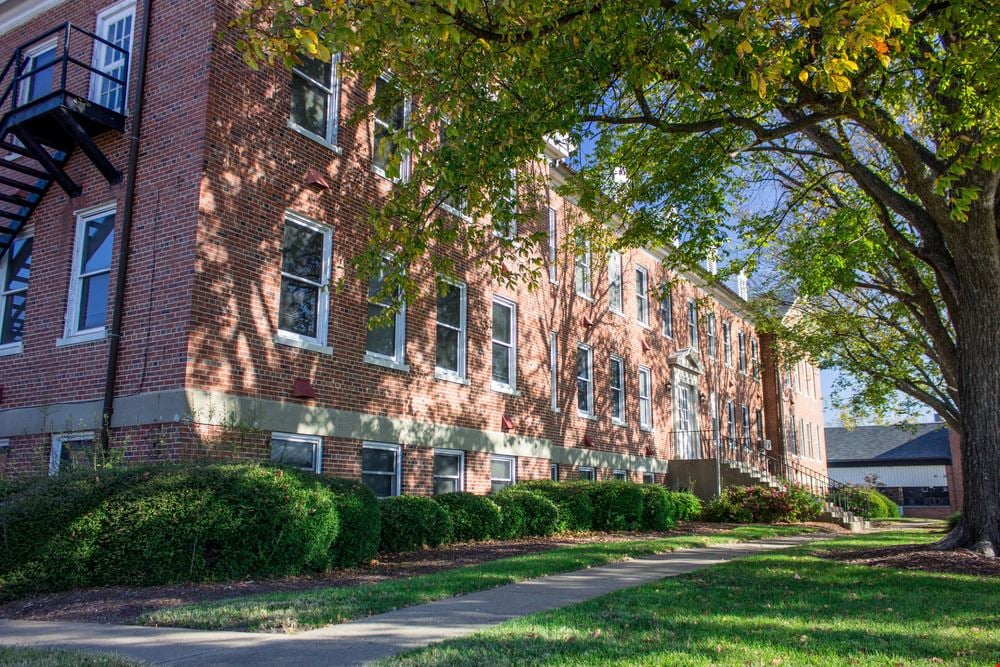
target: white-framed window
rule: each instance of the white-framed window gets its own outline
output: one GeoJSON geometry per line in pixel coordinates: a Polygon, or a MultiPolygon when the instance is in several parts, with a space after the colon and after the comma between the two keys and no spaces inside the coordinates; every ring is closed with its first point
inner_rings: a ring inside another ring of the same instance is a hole
{"type": "Polygon", "coordinates": [[[756,421],[756,432],[758,444],[764,442],[764,425],[763,410],[757,409],[755,413],[756,421]]]}
{"type": "Polygon", "coordinates": [[[688,299],[688,318],[689,340],[689,346],[694,349],[697,349],[698,345],[698,315],[697,302],[693,299],[688,299]]]}
{"type": "Polygon", "coordinates": [[[517,383],[517,304],[501,297],[494,296],[492,304],[492,336],[491,347],[492,367],[491,384],[494,389],[502,391],[515,391],[517,383]]]}
{"type": "Polygon", "coordinates": [[[281,281],[278,321],[278,341],[328,352],[327,343],[329,297],[328,286],[331,272],[332,242],[332,228],[289,211],[285,215],[282,252],[281,281]]]}
{"type": "Polygon", "coordinates": [[[759,346],[758,340],[755,336],[751,336],[750,340],[751,352],[751,361],[752,375],[754,379],[760,379],[760,369],[759,346]]]}
{"type": "Polygon", "coordinates": [[[550,407],[553,412],[560,412],[558,400],[558,337],[557,332],[550,332],[549,341],[549,359],[550,381],[550,407]]]}
{"type": "Polygon", "coordinates": [[[289,126],[293,129],[328,146],[336,147],[338,138],[340,83],[338,54],[327,60],[322,60],[304,57],[301,62],[292,67],[291,103],[289,126]]]}
{"type": "Polygon", "coordinates": [[[731,322],[727,321],[723,323],[722,331],[723,337],[724,360],[726,367],[732,367],[732,350],[731,327],[731,322]]]}
{"type": "Polygon", "coordinates": [[[737,333],[738,370],[745,374],[747,371],[746,336],[745,332],[741,331],[737,333]]]}
{"type": "Polygon", "coordinates": [[[612,479],[620,481],[628,481],[628,475],[625,470],[615,469],[612,473],[612,479]]]}
{"type": "Polygon", "coordinates": [[[574,286],[576,294],[587,299],[592,299],[592,285],[591,264],[592,260],[591,251],[591,245],[588,238],[577,244],[574,268],[574,286]]]}
{"type": "Polygon", "coordinates": [[[558,278],[557,268],[558,256],[558,220],[556,208],[547,207],[548,233],[548,260],[549,264],[548,269],[550,283],[557,284],[558,278]]]}
{"type": "Polygon", "coordinates": [[[639,398],[639,406],[640,428],[644,430],[653,430],[652,386],[651,369],[640,366],[638,370],[639,398]]]}
{"type": "Polygon", "coordinates": [[[511,216],[506,220],[501,220],[499,216],[494,216],[493,229],[494,235],[500,238],[508,240],[514,239],[517,234],[517,172],[515,168],[510,170],[511,185],[509,191],[502,196],[502,201],[507,204],[501,208],[506,209],[503,213],[503,216],[511,216]]]}
{"type": "Polygon", "coordinates": [[[635,271],[636,291],[636,313],[637,321],[644,326],[648,326],[649,320],[648,278],[648,271],[643,267],[637,266],[635,271]]]}
{"type": "Polygon", "coordinates": [[[18,82],[17,97],[18,105],[23,105],[40,98],[53,91],[56,77],[57,41],[52,39],[31,47],[23,53],[19,76],[24,77],[18,82]]]}
{"type": "Polygon", "coordinates": [[[731,443],[735,441],[736,437],[736,416],[735,403],[731,398],[726,401],[727,419],[727,437],[731,443]]]}
{"type": "Polygon", "coordinates": [[[619,251],[611,251],[608,257],[608,289],[609,311],[622,315],[623,309],[622,257],[619,251]]]}
{"type": "Polygon", "coordinates": [[[716,327],[716,316],[714,312],[709,312],[706,317],[707,337],[707,353],[710,358],[716,358],[717,354],[716,327]]]}
{"type": "Polygon", "coordinates": [[[25,311],[30,275],[33,237],[25,234],[15,239],[0,263],[0,318],[0,355],[21,352],[25,315],[25,311]]]}
{"type": "Polygon", "coordinates": [[[749,442],[752,436],[751,428],[750,409],[748,405],[742,405],[741,408],[742,428],[741,437],[744,441],[745,444],[749,442]]]}
{"type": "Polygon", "coordinates": [[[798,433],[801,434],[799,444],[799,451],[796,453],[802,454],[802,448],[804,448],[806,435],[805,429],[804,422],[803,418],[799,418],[798,429],[798,433]]]}
{"type": "Polygon", "coordinates": [[[793,416],[789,422],[789,450],[793,455],[798,454],[798,447],[795,418],[793,416]]]}
{"type": "Polygon", "coordinates": [[[642,484],[655,484],[655,476],[653,472],[644,471],[642,475],[642,484]]]}
{"type": "Polygon", "coordinates": [[[448,379],[464,380],[466,376],[467,304],[467,291],[464,283],[441,280],[436,297],[436,357],[435,368],[436,376],[448,379]]]}
{"type": "Polygon", "coordinates": [[[96,441],[94,432],[79,432],[77,433],[57,434],[52,437],[52,445],[50,453],[49,470],[49,475],[53,476],[64,470],[80,468],[92,468],[94,464],[95,446],[96,441]]]}
{"type": "Polygon", "coordinates": [[[111,205],[77,213],[72,273],[64,342],[91,340],[104,337],[107,315],[115,221],[115,206],[111,205]]]}
{"type": "Polygon", "coordinates": [[[596,472],[594,468],[589,466],[580,466],[578,469],[578,479],[584,481],[596,481],[596,472]]]}
{"type": "Polygon", "coordinates": [[[625,404],[626,406],[624,363],[624,359],[617,355],[611,355],[610,360],[610,378],[611,418],[613,423],[620,424],[626,424],[626,419],[625,404]]]}
{"type": "MultiPolygon", "coordinates": [[[[461,218],[471,221],[471,217],[468,212],[468,204],[465,188],[457,187],[446,191],[440,201],[442,208],[448,212],[461,218]]],[[[450,119],[444,117],[439,124],[439,130],[438,134],[439,142],[439,151],[445,152],[449,150],[452,139],[449,135],[448,129],[450,125],[450,119]]]]}
{"type": "Polygon", "coordinates": [[[318,436],[312,436],[282,433],[272,433],[270,459],[273,464],[292,467],[319,474],[322,470],[322,438],[318,436]]]}
{"type": "Polygon", "coordinates": [[[95,40],[93,52],[93,67],[97,72],[91,72],[90,93],[90,100],[104,107],[120,113],[125,113],[127,101],[127,84],[132,46],[135,15],[135,4],[133,0],[125,0],[105,9],[98,14],[95,31],[96,35],[119,48],[113,48],[95,40]],[[124,85],[113,79],[124,81],[124,85]]]}
{"type": "Polygon", "coordinates": [[[458,492],[464,490],[465,453],[461,450],[435,449],[433,460],[433,494],[438,495],[447,493],[458,492]]]}
{"type": "Polygon", "coordinates": [[[401,462],[402,454],[400,445],[382,443],[364,442],[362,448],[361,481],[378,497],[400,496],[401,482],[401,462]]]}
{"type": "Polygon", "coordinates": [[[805,453],[808,458],[814,458],[812,440],[812,425],[806,421],[804,431],[805,441],[805,445],[804,449],[805,453]]]}
{"type": "MultiPolygon", "coordinates": [[[[405,304],[400,304],[390,321],[376,326],[367,326],[366,331],[366,360],[374,363],[389,362],[390,366],[401,369],[405,364],[405,332],[406,310],[405,304]]],[[[378,274],[368,281],[368,317],[369,323],[380,318],[393,305],[390,297],[382,294],[385,276],[385,267],[380,267],[378,274]]]]}
{"type": "Polygon", "coordinates": [[[823,457],[820,425],[816,424],[815,427],[815,436],[814,441],[815,445],[816,459],[822,461],[823,457]]]}
{"type": "Polygon", "coordinates": [[[379,174],[392,180],[405,182],[409,176],[410,154],[399,155],[399,148],[395,136],[403,131],[408,124],[411,107],[411,99],[399,90],[389,74],[384,74],[376,80],[376,98],[390,95],[391,106],[387,110],[376,112],[373,122],[373,150],[372,157],[374,170],[379,174]],[[393,164],[398,164],[398,173],[393,173],[393,164]]]}
{"type": "Polygon", "coordinates": [[[512,456],[499,455],[493,454],[490,459],[491,481],[491,493],[495,493],[504,489],[512,485],[516,482],[516,459],[512,456]]]}
{"type": "Polygon", "coordinates": [[[577,404],[578,412],[581,416],[592,417],[594,413],[593,370],[593,352],[591,346],[578,345],[576,382],[577,394],[577,404]]]}
{"type": "Polygon", "coordinates": [[[668,288],[664,288],[663,294],[660,304],[661,330],[662,334],[669,338],[673,338],[674,333],[673,320],[673,298],[672,291],[668,288]]]}
{"type": "Polygon", "coordinates": [[[555,481],[560,481],[560,469],[558,463],[550,463],[550,480],[555,481]]]}

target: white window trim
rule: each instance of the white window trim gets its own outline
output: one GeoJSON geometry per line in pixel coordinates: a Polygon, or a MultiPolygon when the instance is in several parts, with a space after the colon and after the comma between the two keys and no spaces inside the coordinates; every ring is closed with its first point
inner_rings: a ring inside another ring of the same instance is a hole
{"type": "MultiPolygon", "coordinates": [[[[364,362],[370,364],[401,371],[409,371],[410,367],[406,362],[406,303],[404,302],[393,316],[394,342],[395,355],[390,356],[368,350],[366,334],[366,347],[364,357],[364,362]]],[[[376,302],[376,304],[385,307],[385,304],[376,302]]]]}
{"type": "Polygon", "coordinates": [[[577,373],[575,374],[574,391],[574,401],[576,404],[578,416],[590,419],[595,419],[594,408],[594,378],[593,349],[590,345],[582,344],[577,344],[577,373]],[[589,376],[587,379],[588,385],[588,411],[580,410],[578,398],[579,394],[577,385],[581,379],[579,372],[579,354],[581,350],[587,352],[589,376]]]}
{"type": "MultiPolygon", "coordinates": [[[[14,294],[27,293],[30,288],[31,279],[29,270],[29,286],[22,289],[8,291],[5,287],[8,276],[9,265],[14,246],[18,240],[27,241],[33,238],[33,229],[30,227],[15,238],[0,262],[0,325],[6,316],[6,296],[14,294]]],[[[18,341],[0,345],[0,356],[8,356],[23,353],[23,339],[18,341]]]]}
{"type": "MultiPolygon", "coordinates": [[[[87,222],[111,213],[116,217],[113,224],[116,228],[118,223],[117,216],[116,203],[111,203],[75,212],[76,226],[72,259],[72,269],[65,324],[64,336],[56,341],[57,347],[104,339],[107,334],[107,322],[103,325],[89,329],[77,330],[75,325],[78,321],[83,278],[98,274],[93,272],[85,276],[81,274],[84,234],[87,222]]],[[[113,251],[108,268],[109,282],[107,298],[110,298],[111,283],[110,279],[115,262],[113,251]]],[[[110,313],[106,311],[106,318],[110,313]]]]}
{"type": "MultiPolygon", "coordinates": [[[[412,155],[408,151],[401,155],[399,173],[398,178],[390,178],[382,167],[378,166],[375,162],[375,130],[377,125],[389,126],[376,115],[372,115],[371,136],[369,143],[371,154],[372,171],[378,175],[394,183],[405,183],[409,181],[412,155]]],[[[412,109],[412,95],[403,93],[403,125],[404,129],[408,127],[412,109]]],[[[390,73],[384,73],[378,78],[384,81],[391,82],[393,78],[390,73]]]]}
{"type": "Polygon", "coordinates": [[[624,280],[623,259],[621,253],[617,251],[610,251],[608,258],[608,293],[609,311],[615,314],[624,316],[624,280]],[[618,304],[612,303],[612,289],[616,282],[613,278],[612,271],[612,266],[617,266],[618,304]]]}
{"type": "MultiPolygon", "coordinates": [[[[363,460],[363,450],[367,448],[387,450],[395,452],[395,469],[393,474],[394,478],[393,486],[391,496],[397,496],[401,495],[402,479],[402,447],[398,444],[367,441],[362,441],[362,462],[363,460]]],[[[362,464],[361,474],[364,475],[363,462],[362,464]]],[[[385,473],[376,472],[372,474],[383,474],[385,473]]]]}
{"type": "Polygon", "coordinates": [[[638,389],[640,430],[648,432],[653,432],[655,422],[653,412],[653,379],[651,369],[645,366],[639,366],[637,371],[638,389]],[[647,385],[648,393],[644,398],[642,388],[642,377],[644,373],[648,379],[647,385]],[[644,400],[649,405],[648,422],[645,418],[643,407],[644,400]]]}
{"type": "Polygon", "coordinates": [[[643,478],[642,483],[645,484],[655,484],[655,473],[651,471],[643,471],[642,474],[643,478]]]}
{"type": "Polygon", "coordinates": [[[492,347],[495,343],[509,348],[508,366],[508,374],[510,379],[508,383],[500,382],[492,378],[492,365],[491,369],[491,389],[502,393],[517,394],[518,339],[517,334],[517,303],[506,298],[495,295],[491,302],[491,348],[490,352],[492,361],[492,347]],[[511,327],[509,344],[495,339],[492,332],[492,307],[495,303],[510,309],[510,319],[511,327]]]}
{"type": "Polygon", "coordinates": [[[612,470],[612,480],[628,481],[629,478],[627,470],[617,469],[612,470]]]}
{"type": "Polygon", "coordinates": [[[328,103],[327,136],[319,136],[306,128],[299,125],[292,119],[290,110],[287,124],[289,128],[311,140],[323,145],[338,154],[342,153],[342,149],[338,146],[341,86],[340,66],[341,54],[333,54],[331,65],[331,79],[329,84],[318,81],[292,66],[292,77],[299,76],[310,83],[320,87],[327,92],[328,103]]]}
{"type": "Polygon", "coordinates": [[[735,403],[733,399],[726,399],[726,414],[727,418],[726,429],[726,435],[732,445],[737,438],[736,423],[736,414],[735,403]]]}
{"type": "Polygon", "coordinates": [[[738,369],[741,374],[746,375],[748,371],[748,360],[746,346],[746,332],[741,330],[737,335],[737,353],[738,369]]]}
{"type": "Polygon", "coordinates": [[[96,434],[92,431],[85,432],[78,432],[58,434],[52,436],[52,444],[50,452],[49,468],[48,472],[49,476],[54,476],[58,474],[60,470],[61,460],[61,454],[64,443],[86,441],[92,441],[97,447],[96,434]]]}
{"type": "Polygon", "coordinates": [[[596,469],[592,466],[579,466],[577,470],[577,476],[578,480],[587,481],[597,481],[596,469]],[[591,476],[590,478],[584,479],[582,475],[586,472],[589,472],[591,476]]]}
{"type": "MultiPolygon", "coordinates": [[[[560,465],[557,463],[550,463],[550,481],[560,481],[560,465]]],[[[2,443],[0,443],[0,447],[2,447],[2,443]]]]}
{"type": "Polygon", "coordinates": [[[724,353],[724,363],[727,368],[732,368],[733,355],[732,354],[732,325],[731,321],[724,321],[722,330],[724,353]]]}
{"type": "Polygon", "coordinates": [[[717,340],[718,336],[716,315],[713,311],[706,314],[706,337],[707,353],[710,359],[717,359],[717,340]]]}
{"type": "MultiPolygon", "coordinates": [[[[103,31],[107,24],[120,20],[130,14],[132,19],[125,73],[125,84],[122,91],[122,113],[128,114],[128,101],[129,85],[132,72],[133,56],[135,49],[135,34],[136,12],[135,0],[123,0],[100,11],[97,15],[94,34],[104,38],[103,31]]],[[[100,91],[99,82],[103,77],[98,76],[95,72],[91,72],[88,95],[88,99],[96,103],[100,91]]],[[[97,41],[94,45],[91,66],[95,69],[103,71],[99,66],[98,59],[106,47],[97,41]]]]}
{"type": "MultiPolygon", "coordinates": [[[[463,384],[469,384],[467,373],[467,283],[439,277],[439,279],[446,284],[460,288],[460,300],[458,338],[457,363],[458,367],[457,372],[450,369],[446,369],[435,366],[435,378],[441,380],[463,384]]],[[[436,344],[436,328],[441,324],[437,318],[437,306],[435,300],[435,346],[436,344]]],[[[453,328],[446,324],[447,328],[453,328]]]]}
{"type": "MultiPolygon", "coordinates": [[[[317,286],[320,292],[317,302],[317,318],[316,337],[311,337],[278,328],[274,342],[326,354],[332,354],[332,349],[328,344],[329,308],[329,286],[332,263],[332,244],[333,228],[329,226],[291,211],[286,211],[283,218],[282,235],[284,231],[284,226],[290,223],[301,225],[323,234],[323,259],[320,282],[317,286]]],[[[280,279],[279,277],[279,311],[277,319],[280,323],[280,279]]],[[[297,276],[292,276],[296,281],[309,282],[297,276]]],[[[279,265],[280,277],[286,275],[279,265]]]]}
{"type": "MultiPolygon", "coordinates": [[[[612,416],[611,423],[622,426],[627,425],[627,420],[626,405],[627,407],[625,372],[625,362],[623,357],[613,353],[610,357],[611,362],[619,362],[619,373],[618,378],[620,385],[618,388],[620,396],[619,403],[621,417],[617,417],[612,416]]],[[[612,406],[614,405],[613,400],[613,393],[614,387],[613,383],[614,377],[613,374],[609,379],[609,391],[612,395],[612,406]]]]}
{"type": "Polygon", "coordinates": [[[636,277],[636,320],[641,326],[649,328],[649,275],[648,271],[645,267],[636,265],[635,269],[636,277]],[[640,273],[642,277],[643,288],[640,292],[639,285],[639,277],[640,273]]]}
{"type": "MultiPolygon", "coordinates": [[[[55,50],[57,59],[58,59],[58,39],[54,37],[38,44],[25,51],[22,55],[22,66],[26,61],[50,50],[55,50]]],[[[18,104],[24,104],[24,97],[27,92],[27,88],[30,83],[31,79],[30,77],[21,80],[18,85],[18,104]]],[[[57,85],[57,73],[61,72],[56,64],[49,67],[53,74],[53,86],[57,85]]],[[[18,75],[24,74],[23,70],[18,75]]],[[[20,146],[20,141],[16,143],[20,146]]]]}
{"type": "Polygon", "coordinates": [[[696,351],[700,343],[698,330],[699,318],[697,302],[695,299],[688,299],[687,304],[687,317],[688,339],[689,346],[696,351]]]}
{"type": "MultiPolygon", "coordinates": [[[[465,452],[461,450],[438,448],[433,449],[433,456],[441,455],[456,456],[459,458],[459,462],[457,480],[456,491],[460,492],[465,490],[465,473],[466,467],[465,452]]],[[[433,470],[433,458],[432,460],[432,489],[436,478],[440,477],[444,479],[454,479],[454,477],[435,474],[433,470]]]]}
{"type": "Polygon", "coordinates": [[[508,461],[510,464],[510,477],[508,487],[517,483],[517,457],[509,455],[491,454],[490,461],[490,478],[491,488],[494,481],[509,481],[507,480],[493,477],[492,466],[493,461],[508,461]]]}
{"type": "Polygon", "coordinates": [[[293,433],[272,432],[271,439],[272,445],[274,439],[286,440],[290,442],[294,442],[310,444],[314,445],[314,458],[312,472],[318,474],[322,473],[323,444],[323,440],[321,436],[297,434],[293,433]]]}
{"type": "Polygon", "coordinates": [[[584,252],[576,255],[574,262],[574,290],[577,295],[589,301],[593,301],[592,259],[591,244],[588,238],[584,243],[584,252]],[[583,286],[576,286],[576,271],[578,266],[585,268],[583,286]]]}
{"type": "Polygon", "coordinates": [[[557,332],[550,332],[549,341],[550,386],[551,401],[550,404],[551,410],[556,413],[560,412],[558,397],[558,336],[557,332]]]}
{"type": "Polygon", "coordinates": [[[675,332],[675,326],[673,308],[673,293],[671,289],[664,293],[660,306],[661,330],[661,335],[673,341],[675,332]],[[665,311],[668,315],[668,319],[663,317],[665,311]],[[664,307],[666,304],[666,310],[664,307]]]}
{"type": "Polygon", "coordinates": [[[558,260],[558,215],[556,209],[548,206],[548,242],[549,264],[549,282],[554,285],[558,284],[557,264],[558,260]]]}

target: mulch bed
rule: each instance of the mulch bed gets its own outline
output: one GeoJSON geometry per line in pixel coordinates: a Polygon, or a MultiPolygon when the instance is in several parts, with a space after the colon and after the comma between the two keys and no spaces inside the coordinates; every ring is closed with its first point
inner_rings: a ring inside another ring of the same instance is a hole
{"type": "MultiPolygon", "coordinates": [[[[209,600],[240,597],[263,593],[361,585],[408,577],[576,544],[606,542],[683,535],[712,535],[731,529],[732,525],[691,523],[678,530],[656,533],[586,534],[496,542],[465,543],[415,552],[386,555],[366,567],[336,570],[325,574],[291,577],[273,580],[170,585],[139,588],[120,586],[85,589],[47,594],[17,600],[0,605],[0,618],[16,619],[81,621],[114,624],[132,624],[144,613],[164,608],[209,600]]],[[[831,530],[830,524],[822,524],[822,530],[831,530]]]]}
{"type": "Polygon", "coordinates": [[[843,551],[830,551],[818,554],[828,559],[847,563],[889,568],[981,576],[1000,576],[1000,558],[988,558],[968,550],[936,550],[925,544],[915,544],[880,548],[843,551]]]}

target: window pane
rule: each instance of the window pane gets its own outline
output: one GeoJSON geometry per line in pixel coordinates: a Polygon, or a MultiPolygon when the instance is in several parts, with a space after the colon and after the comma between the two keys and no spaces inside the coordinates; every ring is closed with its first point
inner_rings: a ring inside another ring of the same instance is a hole
{"type": "Polygon", "coordinates": [[[0,344],[6,344],[20,341],[23,337],[24,315],[27,292],[22,292],[5,297],[3,306],[4,310],[2,329],[2,333],[0,333],[0,344]]]}
{"type": "Polygon", "coordinates": [[[495,459],[491,459],[491,478],[495,480],[510,480],[512,476],[512,472],[511,467],[512,463],[510,460],[493,458],[495,459]]]}
{"type": "Polygon", "coordinates": [[[460,327],[461,317],[461,290],[460,286],[448,284],[443,294],[439,293],[437,297],[437,321],[456,328],[460,327]]]}
{"type": "Polygon", "coordinates": [[[295,467],[310,471],[315,469],[315,443],[296,441],[274,438],[271,443],[271,459],[272,463],[295,467]]]}
{"type": "Polygon", "coordinates": [[[590,412],[589,397],[589,386],[587,382],[581,379],[577,381],[578,404],[578,409],[583,412],[590,412]]]}
{"type": "Polygon", "coordinates": [[[292,79],[291,102],[291,114],[292,120],[295,124],[320,137],[328,138],[328,118],[330,97],[326,90],[322,89],[298,75],[293,75],[292,79]]]}
{"type": "Polygon", "coordinates": [[[33,237],[15,241],[9,260],[4,287],[4,291],[18,290],[27,288],[30,271],[33,237]]]}
{"type": "Polygon", "coordinates": [[[457,373],[459,370],[458,358],[459,342],[459,331],[439,325],[437,326],[436,347],[436,366],[441,369],[452,371],[457,373]]]}
{"type": "Polygon", "coordinates": [[[103,326],[106,320],[107,300],[110,273],[104,273],[85,278],[81,282],[81,296],[77,330],[84,330],[103,326]]]}
{"type": "Polygon", "coordinates": [[[389,475],[367,474],[362,473],[362,483],[366,486],[378,497],[388,497],[393,495],[393,482],[394,476],[389,475]]]}
{"type": "Polygon", "coordinates": [[[460,473],[460,464],[461,456],[452,454],[435,454],[434,459],[434,475],[454,477],[458,477],[460,473]]]}
{"type": "Polygon", "coordinates": [[[309,58],[303,58],[301,63],[297,64],[294,69],[304,74],[310,78],[322,84],[329,85],[331,80],[332,66],[332,62],[309,58]]]}
{"type": "Polygon", "coordinates": [[[282,271],[289,274],[318,283],[322,281],[324,240],[324,234],[320,232],[301,225],[289,223],[284,227],[282,271]]]}
{"type": "Polygon", "coordinates": [[[315,337],[317,326],[317,309],[320,290],[316,287],[298,282],[290,278],[282,278],[279,312],[279,329],[292,332],[309,337],[315,337]]]}
{"type": "Polygon", "coordinates": [[[114,214],[110,213],[99,218],[87,221],[85,226],[81,273],[89,273],[94,271],[110,269],[111,257],[114,233],[114,214]]]}
{"type": "Polygon", "coordinates": [[[457,479],[439,478],[435,478],[433,482],[433,491],[434,495],[440,495],[459,491],[457,479]]]}
{"type": "Polygon", "coordinates": [[[39,98],[52,91],[55,69],[52,65],[56,60],[56,47],[52,47],[25,60],[21,73],[28,75],[21,85],[21,101],[25,103],[39,98]]]}
{"type": "Polygon", "coordinates": [[[510,344],[511,340],[511,321],[512,309],[508,306],[501,304],[493,303],[493,339],[505,343],[510,344]]]}
{"type": "MultiPolygon", "coordinates": [[[[394,358],[396,354],[395,325],[393,320],[390,323],[367,330],[366,337],[366,350],[370,352],[394,358]]],[[[383,306],[369,303],[368,308],[368,314],[369,320],[379,317],[385,309],[383,306]]]]}
{"type": "Polygon", "coordinates": [[[60,450],[60,471],[66,471],[82,467],[92,467],[93,462],[94,444],[93,440],[68,440],[62,442],[60,450]]]}
{"type": "Polygon", "coordinates": [[[510,384],[511,379],[510,372],[511,348],[502,345],[497,343],[493,343],[492,348],[492,379],[497,382],[505,384],[510,384]]]}
{"type": "Polygon", "coordinates": [[[499,481],[495,480],[491,482],[491,493],[496,493],[502,490],[511,486],[511,482],[507,481],[499,481]]]}
{"type": "Polygon", "coordinates": [[[395,473],[396,469],[396,453],[394,450],[371,447],[365,447],[362,453],[362,470],[366,472],[378,472],[395,473]]]}

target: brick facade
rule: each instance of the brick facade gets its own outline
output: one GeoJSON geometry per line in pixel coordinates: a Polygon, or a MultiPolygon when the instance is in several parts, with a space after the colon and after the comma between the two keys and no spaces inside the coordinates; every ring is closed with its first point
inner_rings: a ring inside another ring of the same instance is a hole
{"type": "MultiPolygon", "coordinates": [[[[367,243],[366,212],[389,194],[393,184],[372,170],[371,123],[345,123],[373,92],[351,79],[341,82],[339,124],[335,150],[288,127],[291,73],[274,67],[251,73],[235,50],[233,38],[218,35],[245,3],[236,1],[153,3],[147,85],[136,192],[135,225],[125,298],[123,334],[112,435],[127,461],[214,458],[267,460],[271,431],[322,436],[322,472],[355,479],[361,475],[361,442],[388,442],[402,445],[402,491],[431,492],[434,446],[465,450],[465,488],[481,494],[490,490],[490,452],[517,456],[517,479],[547,479],[554,461],[562,479],[575,479],[581,466],[593,466],[600,480],[620,469],[636,482],[652,471],[656,483],[667,483],[670,459],[708,454],[714,398],[721,431],[726,429],[727,401],[734,402],[739,436],[756,435],[758,410],[771,421],[767,357],[762,357],[761,381],[750,368],[753,326],[735,292],[662,269],[663,251],[640,249],[622,253],[623,313],[609,310],[607,259],[593,256],[592,299],[575,294],[570,237],[580,209],[554,192],[531,193],[541,206],[518,225],[520,235],[549,229],[545,206],[556,210],[560,243],[554,283],[543,277],[538,289],[499,287],[484,267],[446,247],[433,251],[454,254],[456,276],[467,285],[467,383],[446,381],[435,377],[435,276],[423,264],[410,267],[425,289],[405,307],[405,367],[391,368],[366,362],[367,286],[353,274],[350,261],[367,243]],[[328,350],[303,349],[277,342],[283,231],[288,210],[332,228],[332,281],[343,281],[343,290],[328,292],[328,350]],[[491,387],[491,302],[496,295],[517,304],[516,392],[500,392],[491,387]],[[680,382],[693,379],[693,428],[703,433],[696,449],[678,453],[676,393],[680,382]],[[579,416],[576,406],[576,355],[579,344],[593,349],[594,418],[579,416]],[[624,360],[625,421],[611,423],[610,355],[624,360]],[[639,427],[639,366],[651,370],[653,429],[639,427]],[[656,286],[675,279],[672,338],[663,334],[656,286]],[[635,281],[639,265],[649,272],[649,326],[637,323],[635,281]],[[698,347],[688,351],[687,311],[689,299],[699,304],[698,347]],[[733,360],[724,362],[722,322],[732,323],[733,360]],[[556,398],[551,397],[550,337],[557,337],[556,398]],[[747,333],[747,368],[738,369],[737,332],[747,333]],[[707,314],[716,316],[716,353],[708,351],[707,314]],[[294,397],[295,381],[308,381],[315,398],[294,397]],[[750,434],[743,434],[741,407],[746,406],[753,421],[750,434]],[[306,184],[307,172],[321,174],[328,187],[306,184]]],[[[57,347],[63,333],[73,243],[74,211],[113,201],[122,206],[125,186],[109,186],[81,153],[69,162],[68,171],[85,192],[73,200],[54,187],[33,215],[34,251],[22,353],[1,358],[0,429],[11,445],[0,453],[0,476],[44,474],[54,433],[95,430],[107,360],[107,340],[57,347]]],[[[0,46],[8,53],[22,40],[66,20],[89,27],[106,1],[67,1],[0,36],[0,46]]],[[[115,165],[124,166],[128,144],[127,133],[102,136],[99,143],[115,165]]],[[[539,164],[551,182],[562,178],[561,167],[539,164]]]]}

